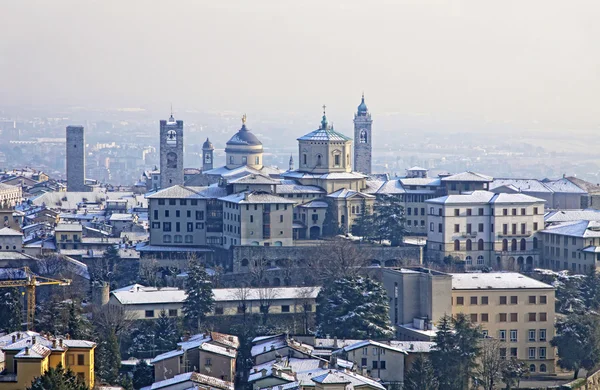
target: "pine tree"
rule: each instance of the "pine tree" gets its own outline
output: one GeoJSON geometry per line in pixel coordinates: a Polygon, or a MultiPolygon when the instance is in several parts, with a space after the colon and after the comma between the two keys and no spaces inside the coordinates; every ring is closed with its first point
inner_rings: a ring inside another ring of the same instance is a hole
{"type": "Polygon", "coordinates": [[[66,333],[70,335],[74,339],[87,339],[92,336],[90,333],[91,325],[90,321],[83,314],[81,305],[79,303],[72,300],[67,305],[68,316],[66,328],[66,333]]]}
{"type": "Polygon", "coordinates": [[[18,331],[22,329],[23,317],[23,307],[21,299],[21,294],[17,288],[8,288],[3,290],[0,294],[0,330],[4,330],[8,332],[18,331]]]}
{"type": "Polygon", "coordinates": [[[165,311],[163,309],[155,323],[154,330],[156,347],[158,351],[163,352],[169,351],[177,347],[177,343],[181,338],[180,330],[177,323],[177,319],[168,317],[165,311]]]}
{"type": "Polygon", "coordinates": [[[34,379],[31,385],[27,390],[50,390],[48,389],[57,390],[89,390],[89,387],[70,370],[66,370],[66,372],[60,363],[56,368],[51,367],[41,376],[34,379]]]}
{"type": "Polygon", "coordinates": [[[369,208],[363,207],[363,212],[360,218],[356,222],[354,231],[368,241],[375,242],[381,242],[387,239],[392,246],[397,246],[402,244],[406,231],[405,224],[404,209],[400,198],[394,195],[388,195],[377,200],[374,212],[370,212],[369,208]]]}
{"type": "Polygon", "coordinates": [[[194,330],[198,330],[199,322],[204,321],[207,313],[212,312],[214,305],[214,298],[210,279],[203,266],[194,259],[190,261],[188,269],[188,277],[186,281],[186,292],[187,296],[183,304],[183,310],[187,324],[194,330]]]}
{"type": "Polygon", "coordinates": [[[361,339],[371,338],[375,339],[392,337],[394,333],[390,323],[388,311],[389,307],[386,292],[381,284],[369,278],[361,277],[349,277],[336,280],[322,288],[317,298],[317,331],[319,335],[328,335],[340,338],[361,339]]]}
{"type": "Polygon", "coordinates": [[[135,389],[139,389],[143,387],[150,386],[154,381],[154,371],[152,366],[148,365],[144,360],[140,360],[136,365],[133,370],[133,386],[135,389]]]}
{"type": "Polygon", "coordinates": [[[589,370],[596,366],[600,361],[600,321],[597,316],[589,315],[570,315],[557,322],[556,327],[557,332],[551,344],[558,349],[558,363],[560,367],[574,371],[574,378],[576,379],[581,368],[589,370]]]}
{"type": "Polygon", "coordinates": [[[95,371],[100,380],[112,384],[116,384],[119,377],[119,370],[121,362],[118,339],[115,333],[111,331],[104,335],[98,342],[95,357],[95,371]]]}
{"type": "Polygon", "coordinates": [[[581,282],[580,290],[585,307],[587,311],[598,311],[600,308],[600,275],[596,271],[595,267],[590,267],[590,272],[585,276],[581,282]]]}
{"type": "Polygon", "coordinates": [[[479,342],[481,335],[479,328],[473,326],[464,314],[458,314],[456,318],[445,316],[440,321],[435,338],[436,345],[431,353],[431,360],[434,370],[439,381],[439,387],[443,389],[454,390],[463,390],[468,388],[468,384],[470,379],[473,375],[474,370],[477,366],[476,362],[480,349],[479,342]]]}
{"type": "MultiPolygon", "coordinates": [[[[156,325],[154,321],[138,321],[135,327],[130,330],[131,339],[131,343],[127,351],[128,354],[139,358],[154,357],[159,350],[157,344],[157,339],[156,325]]],[[[159,351],[164,353],[166,351],[159,351]]]]}
{"type": "Polygon", "coordinates": [[[433,369],[431,362],[426,358],[420,355],[419,355],[406,375],[404,381],[404,390],[438,390],[438,380],[433,369]]]}

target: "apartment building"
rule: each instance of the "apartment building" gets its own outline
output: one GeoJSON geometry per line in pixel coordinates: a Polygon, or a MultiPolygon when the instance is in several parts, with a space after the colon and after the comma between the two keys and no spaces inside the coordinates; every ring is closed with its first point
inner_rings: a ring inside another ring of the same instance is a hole
{"type": "Polygon", "coordinates": [[[94,352],[96,343],[85,340],[75,340],[59,338],[43,337],[39,333],[27,331],[28,332],[14,332],[0,337],[0,348],[4,361],[4,369],[0,376],[0,390],[21,390],[27,388],[35,378],[41,376],[51,367],[55,368],[59,365],[74,372],[76,376],[83,380],[90,388],[94,387],[95,378],[94,369],[94,352]]]}
{"type": "Polygon", "coordinates": [[[218,187],[187,187],[176,185],[156,192],[151,195],[147,196],[149,209],[150,245],[158,247],[167,246],[190,247],[212,245],[222,245],[222,205],[217,198],[226,194],[226,190],[218,187]]]}
{"type": "Polygon", "coordinates": [[[542,263],[543,267],[555,270],[567,270],[577,274],[587,274],[590,270],[598,268],[600,261],[600,221],[579,220],[575,221],[564,222],[549,226],[538,233],[543,247],[542,254],[542,263]]]}
{"type": "Polygon", "coordinates": [[[472,273],[452,274],[452,315],[462,313],[467,315],[474,324],[481,325],[485,336],[495,338],[503,342],[500,352],[505,358],[515,358],[526,362],[531,373],[551,374],[555,373],[555,351],[550,342],[554,336],[555,300],[555,291],[554,287],[517,273],[472,273]]]}
{"type": "Polygon", "coordinates": [[[500,339],[504,344],[500,352],[508,358],[513,357],[526,362],[531,372],[548,374],[555,373],[555,352],[549,341],[554,337],[555,303],[555,287],[514,272],[464,273],[449,274],[422,268],[404,268],[402,269],[387,269],[382,272],[383,283],[390,300],[390,318],[397,331],[397,337],[402,340],[415,341],[431,341],[435,337],[436,329],[435,325],[445,315],[466,314],[471,322],[482,327],[485,336],[500,339]]]}
{"type": "Polygon", "coordinates": [[[240,245],[269,246],[293,246],[293,217],[295,201],[265,192],[254,191],[252,192],[244,192],[221,197],[220,200],[223,204],[223,248],[240,245]]]}
{"type": "Polygon", "coordinates": [[[496,269],[531,269],[539,264],[539,254],[541,249],[535,234],[544,228],[544,200],[522,194],[498,194],[487,191],[474,191],[467,194],[449,195],[425,201],[428,208],[428,231],[427,235],[428,255],[431,260],[440,261],[449,256],[464,263],[466,268],[475,268],[492,267],[496,269]]]}

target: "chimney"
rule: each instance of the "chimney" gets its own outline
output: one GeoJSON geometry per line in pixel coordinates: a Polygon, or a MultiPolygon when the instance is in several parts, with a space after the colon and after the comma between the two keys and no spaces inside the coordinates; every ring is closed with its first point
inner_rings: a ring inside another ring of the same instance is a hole
{"type": "Polygon", "coordinates": [[[182,345],[177,345],[177,350],[181,351],[182,349],[182,345]]]}
{"type": "Polygon", "coordinates": [[[31,341],[32,345],[34,345],[36,344],[36,337],[34,336],[32,336],[32,343],[31,341]]]}
{"type": "Polygon", "coordinates": [[[411,351],[414,350],[414,344],[411,343],[409,348],[411,351]]]}
{"type": "Polygon", "coordinates": [[[25,354],[24,352],[25,355],[29,355],[29,347],[25,347],[25,354]]]}
{"type": "Polygon", "coordinates": [[[66,339],[69,340],[71,339],[70,334],[67,333],[66,335],[66,339]]]}
{"type": "Polygon", "coordinates": [[[59,346],[62,347],[63,345],[63,340],[61,337],[59,340],[59,346]]]}
{"type": "Polygon", "coordinates": [[[17,339],[18,341],[21,337],[21,335],[18,331],[17,335],[17,339]]]}
{"type": "Polygon", "coordinates": [[[228,340],[229,342],[233,342],[234,340],[233,336],[228,336],[228,340]]]}
{"type": "Polygon", "coordinates": [[[16,341],[16,336],[14,335],[12,335],[12,343],[15,343],[16,341]]]}
{"type": "Polygon", "coordinates": [[[338,348],[338,343],[337,336],[334,336],[333,346],[334,348],[338,348]]]}
{"type": "Polygon", "coordinates": [[[52,342],[52,348],[55,349],[56,349],[57,345],[56,339],[53,339],[52,342]]]}

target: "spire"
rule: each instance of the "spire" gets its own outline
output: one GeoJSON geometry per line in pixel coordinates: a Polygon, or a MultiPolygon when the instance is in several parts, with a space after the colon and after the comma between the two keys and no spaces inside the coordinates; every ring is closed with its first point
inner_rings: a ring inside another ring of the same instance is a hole
{"type": "Polygon", "coordinates": [[[366,116],[368,111],[368,109],[365,102],[364,91],[362,94],[361,102],[357,109],[358,113],[356,114],[359,116],[366,116]]]}
{"type": "Polygon", "coordinates": [[[171,106],[170,115],[169,122],[175,122],[175,120],[173,114],[173,106],[171,102],[171,106]]]}
{"type": "Polygon", "coordinates": [[[247,130],[246,128],[246,124],[247,118],[246,114],[243,114],[242,119],[241,117],[242,123],[242,130],[247,130]]]}
{"type": "Polygon", "coordinates": [[[289,161],[289,171],[293,171],[294,169],[294,163],[293,156],[291,153],[289,161]]]}
{"type": "Polygon", "coordinates": [[[328,125],[328,122],[326,116],[326,105],[324,105],[322,106],[323,110],[323,114],[321,124],[321,128],[323,129],[327,129],[328,125]]]}

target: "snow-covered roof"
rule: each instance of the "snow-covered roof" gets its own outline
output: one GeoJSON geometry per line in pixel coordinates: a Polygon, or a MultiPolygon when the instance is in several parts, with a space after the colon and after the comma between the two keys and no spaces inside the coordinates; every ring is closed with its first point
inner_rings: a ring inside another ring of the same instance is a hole
{"type": "Polygon", "coordinates": [[[20,232],[16,230],[6,227],[1,229],[0,230],[0,236],[21,236],[24,235],[20,232]]]}
{"type": "Polygon", "coordinates": [[[313,200],[298,206],[298,207],[309,208],[327,208],[328,206],[327,202],[318,200],[313,200]]]}
{"type": "Polygon", "coordinates": [[[252,343],[254,344],[251,349],[251,356],[256,356],[271,351],[276,350],[287,347],[291,348],[307,355],[312,355],[314,348],[313,346],[286,337],[286,335],[278,335],[278,336],[260,341],[254,342],[252,343]]]}
{"type": "Polygon", "coordinates": [[[332,198],[350,198],[356,196],[364,198],[374,198],[374,196],[369,194],[362,193],[357,191],[351,190],[344,188],[341,189],[327,195],[327,197],[332,198]]]}
{"type": "Polygon", "coordinates": [[[494,180],[490,183],[489,188],[491,190],[501,187],[505,186],[525,193],[531,192],[544,193],[549,193],[553,191],[539,180],[535,179],[522,179],[500,178],[494,178],[494,180]]]}
{"type": "Polygon", "coordinates": [[[203,343],[198,347],[201,349],[207,352],[213,353],[232,358],[236,358],[237,353],[236,349],[207,343],[203,343]]]}
{"type": "Polygon", "coordinates": [[[150,195],[146,196],[147,199],[195,199],[204,198],[200,194],[191,188],[180,185],[176,185],[160,190],[150,195]]]}
{"type": "Polygon", "coordinates": [[[125,221],[125,222],[134,220],[133,219],[133,215],[132,214],[124,213],[115,213],[111,215],[109,220],[112,221],[125,221]]]}
{"type": "MultiPolygon", "coordinates": [[[[153,383],[151,386],[143,388],[143,390],[154,390],[163,389],[190,381],[193,384],[199,384],[208,386],[212,389],[213,388],[225,390],[234,390],[234,383],[226,381],[210,376],[194,372],[185,373],[176,375],[172,378],[153,383]]],[[[196,388],[196,386],[192,386],[192,388],[196,388]]]]}
{"type": "Polygon", "coordinates": [[[560,222],[575,221],[583,220],[594,221],[600,221],[600,210],[592,209],[583,209],[581,210],[557,210],[551,211],[545,214],[544,219],[546,223],[560,222]]]}
{"type": "Polygon", "coordinates": [[[408,354],[413,353],[429,353],[436,346],[436,342],[420,341],[398,341],[392,340],[388,342],[394,347],[402,349],[408,353],[408,354]]]}
{"type": "Polygon", "coordinates": [[[567,193],[584,194],[587,192],[572,182],[565,178],[561,179],[548,181],[544,181],[544,184],[554,192],[561,193],[567,193]]]}
{"type": "MultiPolygon", "coordinates": [[[[120,303],[125,305],[146,304],[175,303],[182,303],[186,297],[185,290],[171,287],[160,288],[152,287],[147,287],[137,284],[111,291],[111,293],[120,303]]],[[[263,288],[249,288],[244,292],[246,301],[260,300],[264,293],[268,293],[273,300],[308,299],[316,299],[321,287],[275,287],[268,289],[268,292],[263,288]]],[[[240,289],[236,288],[224,288],[222,289],[213,289],[214,298],[216,302],[240,301],[240,289]]]]}
{"type": "Polygon", "coordinates": [[[310,173],[306,172],[294,171],[288,171],[281,174],[281,176],[285,178],[298,179],[303,179],[301,178],[310,179],[326,179],[330,180],[343,179],[356,179],[365,178],[366,176],[357,172],[337,172],[321,174],[310,173]]]}
{"type": "Polygon", "coordinates": [[[377,180],[369,178],[366,182],[366,188],[362,189],[361,192],[370,194],[374,194],[387,182],[384,180],[377,180]]]}
{"type": "Polygon", "coordinates": [[[408,192],[412,192],[412,190],[409,190],[405,188],[399,180],[391,179],[393,180],[389,180],[382,184],[382,186],[378,189],[377,194],[402,194],[408,192]]]}
{"type": "Polygon", "coordinates": [[[273,179],[267,176],[259,174],[251,174],[230,181],[227,183],[234,184],[251,184],[272,185],[279,184],[280,182],[279,180],[273,179]]]}
{"type": "Polygon", "coordinates": [[[313,131],[297,139],[303,141],[351,141],[352,139],[336,131],[332,128],[320,128],[313,131]]]}
{"type": "Polygon", "coordinates": [[[276,193],[281,194],[295,194],[299,193],[318,194],[324,194],[327,192],[321,188],[317,186],[307,185],[303,185],[299,183],[294,180],[282,180],[281,183],[276,186],[276,193]]]}
{"type": "Polygon", "coordinates": [[[580,221],[572,221],[560,223],[548,227],[540,232],[542,233],[555,234],[574,237],[587,238],[591,238],[600,237],[600,221],[592,221],[582,220],[580,221]]]}
{"type": "Polygon", "coordinates": [[[441,181],[446,182],[456,181],[457,182],[461,181],[472,182],[493,182],[493,177],[474,172],[468,171],[448,176],[441,179],[441,181]]]}
{"type": "Polygon", "coordinates": [[[360,349],[369,346],[373,346],[400,353],[407,354],[407,352],[401,348],[378,342],[371,340],[364,340],[357,343],[343,347],[340,351],[344,351],[346,352],[351,351],[356,349],[360,349]]]}
{"type": "Polygon", "coordinates": [[[409,171],[428,171],[428,169],[417,166],[414,166],[405,170],[409,171]]]}
{"type": "Polygon", "coordinates": [[[258,191],[254,191],[250,192],[245,191],[220,198],[219,199],[223,201],[228,202],[240,204],[263,204],[267,203],[272,204],[276,203],[281,204],[296,204],[293,200],[284,198],[270,193],[258,191]]]}
{"type": "Polygon", "coordinates": [[[348,389],[355,389],[364,386],[369,386],[373,388],[384,390],[385,388],[382,384],[373,379],[349,371],[333,370],[329,369],[324,373],[313,377],[312,381],[322,384],[346,384],[348,389]]]}
{"type": "Polygon", "coordinates": [[[426,200],[426,203],[441,204],[513,204],[518,203],[523,204],[543,203],[545,200],[527,195],[522,193],[500,193],[498,194],[488,191],[479,190],[468,193],[448,195],[442,197],[426,200]]]}
{"type": "Polygon", "coordinates": [[[403,186],[418,186],[437,187],[441,185],[441,180],[438,178],[401,178],[397,180],[400,181],[403,186]]]}
{"type": "Polygon", "coordinates": [[[452,290],[459,290],[497,289],[503,290],[510,289],[553,289],[555,287],[515,272],[492,272],[490,273],[452,273],[452,290]]]}
{"type": "Polygon", "coordinates": [[[59,223],[55,228],[55,232],[81,232],[83,229],[82,225],[81,225],[77,223],[59,223]]]}

